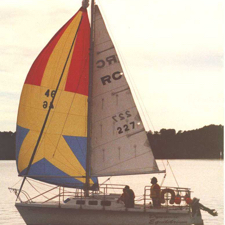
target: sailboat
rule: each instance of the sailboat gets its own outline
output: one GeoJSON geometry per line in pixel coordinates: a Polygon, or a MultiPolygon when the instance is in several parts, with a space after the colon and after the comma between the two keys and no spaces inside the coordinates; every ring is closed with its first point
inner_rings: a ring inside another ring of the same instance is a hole
{"type": "Polygon", "coordinates": [[[12,189],[16,194],[17,198],[15,206],[27,224],[54,225],[60,224],[67,225],[121,225],[174,224],[178,225],[191,224],[203,224],[201,215],[193,215],[191,208],[186,201],[187,195],[190,199],[191,190],[187,188],[161,187],[161,207],[152,206],[150,196],[150,186],[143,187],[144,191],[142,202],[129,209],[123,203],[118,201],[124,185],[99,184],[98,177],[105,177],[127,175],[165,173],[159,169],[151,149],[144,127],[118,56],[117,52],[108,32],[98,5],[92,0],[91,5],[91,26],[89,20],[87,10],[89,2],[84,0],[80,9],[54,36],[38,56],[31,67],[24,84],[19,105],[17,125],[16,158],[18,173],[23,179],[20,189],[12,189]],[[23,188],[24,183],[29,182],[27,178],[56,186],[32,198],[23,188]],[[50,197],[46,197],[49,192],[58,188],[58,193],[50,197]],[[38,201],[38,198],[44,196],[45,200],[38,201]],[[111,189],[119,191],[116,193],[110,193],[111,189]]]}

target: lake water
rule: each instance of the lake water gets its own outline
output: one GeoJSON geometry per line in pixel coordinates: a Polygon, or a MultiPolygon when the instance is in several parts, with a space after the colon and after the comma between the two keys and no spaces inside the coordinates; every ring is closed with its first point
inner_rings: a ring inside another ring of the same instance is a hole
{"type": "MultiPolygon", "coordinates": [[[[224,225],[224,170],[223,161],[215,160],[170,160],[170,167],[165,160],[164,162],[156,160],[162,170],[165,164],[167,171],[167,177],[162,186],[176,186],[176,181],[177,181],[180,187],[190,187],[193,192],[192,197],[200,198],[200,202],[207,207],[217,210],[219,216],[214,217],[203,211],[202,214],[205,225],[224,225]],[[174,173],[176,180],[173,178],[174,173]],[[173,173],[170,169],[171,166],[173,173]]],[[[25,224],[14,206],[15,200],[16,198],[14,194],[9,192],[8,187],[11,187],[21,180],[17,175],[15,161],[0,161],[0,189],[1,193],[0,198],[0,225],[23,225],[25,224]]],[[[108,183],[117,184],[128,184],[134,191],[137,197],[137,198],[143,194],[144,186],[149,185],[150,183],[150,179],[153,175],[138,175],[134,176],[128,176],[114,177],[109,180],[108,183]]],[[[155,175],[157,177],[160,185],[164,174],[155,175]]],[[[104,182],[107,178],[101,178],[98,183],[104,182]]],[[[19,188],[19,183],[14,187],[19,188]]]]}

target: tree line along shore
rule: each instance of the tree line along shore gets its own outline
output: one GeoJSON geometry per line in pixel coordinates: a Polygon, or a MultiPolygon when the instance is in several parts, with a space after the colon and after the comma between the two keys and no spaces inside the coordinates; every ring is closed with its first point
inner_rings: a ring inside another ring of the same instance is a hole
{"type": "MultiPolygon", "coordinates": [[[[178,131],[177,133],[175,129],[162,129],[158,132],[159,131],[153,132],[149,131],[147,134],[154,155],[156,159],[223,159],[223,147],[224,127],[221,125],[209,125],[202,128],[188,131],[178,131]]],[[[16,132],[0,132],[0,160],[15,160],[16,144],[16,132]]]]}

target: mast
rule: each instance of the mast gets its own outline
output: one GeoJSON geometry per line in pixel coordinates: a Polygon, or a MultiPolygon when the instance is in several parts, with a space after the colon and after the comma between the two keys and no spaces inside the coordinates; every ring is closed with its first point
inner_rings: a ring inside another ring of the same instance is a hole
{"type": "Polygon", "coordinates": [[[94,7],[95,1],[93,0],[91,0],[91,23],[90,42],[90,52],[89,71],[89,81],[88,100],[88,116],[87,135],[87,146],[86,165],[86,173],[85,196],[89,196],[90,180],[90,163],[91,145],[91,114],[92,92],[93,74],[93,60],[94,42],[94,28],[93,24],[94,20],[94,7]]]}

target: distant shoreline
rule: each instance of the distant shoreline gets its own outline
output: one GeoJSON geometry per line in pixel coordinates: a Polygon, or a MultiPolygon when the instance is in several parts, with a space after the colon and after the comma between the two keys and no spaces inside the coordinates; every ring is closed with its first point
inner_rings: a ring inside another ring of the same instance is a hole
{"type": "MultiPolygon", "coordinates": [[[[147,132],[148,139],[154,155],[155,159],[166,159],[171,160],[175,159],[182,160],[182,159],[186,160],[190,159],[191,160],[197,159],[208,160],[215,160],[223,159],[224,157],[223,145],[224,141],[224,126],[220,125],[209,125],[202,128],[189,131],[178,131],[177,133],[175,129],[162,129],[153,133],[150,131],[147,132]]],[[[16,160],[16,132],[0,132],[0,160],[16,160]]]]}

